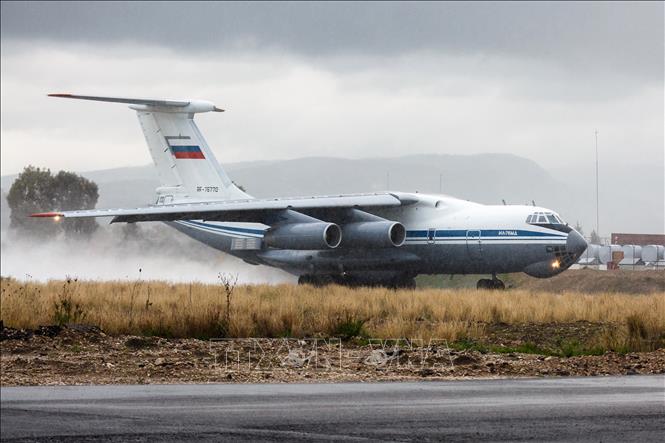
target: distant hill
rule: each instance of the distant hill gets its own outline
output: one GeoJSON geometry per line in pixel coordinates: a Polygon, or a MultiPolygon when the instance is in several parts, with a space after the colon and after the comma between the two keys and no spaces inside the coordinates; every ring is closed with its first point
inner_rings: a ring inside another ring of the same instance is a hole
{"type": "MultiPolygon", "coordinates": [[[[350,159],[315,157],[290,160],[232,163],[223,165],[233,180],[255,197],[317,195],[395,190],[411,192],[438,193],[441,185],[443,193],[460,198],[488,204],[500,204],[503,198],[510,204],[530,204],[533,199],[538,205],[554,208],[573,225],[579,220],[589,233],[594,222],[595,205],[588,178],[577,174],[573,178],[564,171],[557,171],[564,180],[559,180],[533,161],[518,156],[503,154],[481,154],[477,155],[413,155],[396,158],[350,159]]],[[[156,171],[152,165],[83,172],[81,174],[99,184],[100,197],[97,207],[125,207],[151,203],[158,183],[156,171]]],[[[646,194],[629,198],[634,192],[616,183],[615,190],[609,191],[617,195],[627,194],[622,203],[627,210],[613,212],[612,224],[628,231],[644,226],[641,230],[662,230],[662,197],[659,204],[645,205],[645,201],[653,200],[653,195],[646,194]],[[634,220],[634,214],[646,214],[653,212],[655,219],[648,225],[634,220]],[[641,207],[630,208],[633,201],[641,207]]],[[[8,214],[3,196],[16,176],[2,176],[1,181],[3,192],[2,221],[3,227],[7,226],[8,214]]]]}
{"type": "MultiPolygon", "coordinates": [[[[418,155],[395,158],[367,159],[348,159],[317,157],[267,162],[249,162],[225,164],[224,167],[234,181],[243,185],[254,197],[286,196],[383,191],[387,189],[414,192],[439,192],[441,176],[443,192],[457,197],[489,203],[500,203],[502,198],[515,202],[525,203],[535,198],[546,198],[552,188],[562,186],[553,177],[533,161],[516,156],[499,154],[484,154],[467,156],[447,155],[418,155]]],[[[81,172],[83,176],[96,182],[100,188],[98,207],[124,206],[130,204],[144,204],[152,202],[158,180],[155,168],[151,165],[81,172]]],[[[2,176],[2,188],[8,190],[16,176],[2,176]]]]}

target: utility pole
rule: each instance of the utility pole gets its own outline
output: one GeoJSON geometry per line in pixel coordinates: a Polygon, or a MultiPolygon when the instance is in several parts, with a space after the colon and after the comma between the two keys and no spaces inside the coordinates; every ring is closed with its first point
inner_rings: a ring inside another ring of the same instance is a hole
{"type": "Polygon", "coordinates": [[[390,189],[390,174],[388,171],[386,174],[386,181],[387,182],[386,184],[388,192],[390,189]]]}
{"type": "Polygon", "coordinates": [[[598,154],[598,131],[596,128],[595,133],[595,139],[596,169],[596,233],[600,238],[599,221],[599,177],[598,154]]]}
{"type": "Polygon", "coordinates": [[[443,177],[443,174],[440,174],[439,177],[439,192],[441,195],[442,191],[443,177]]]}

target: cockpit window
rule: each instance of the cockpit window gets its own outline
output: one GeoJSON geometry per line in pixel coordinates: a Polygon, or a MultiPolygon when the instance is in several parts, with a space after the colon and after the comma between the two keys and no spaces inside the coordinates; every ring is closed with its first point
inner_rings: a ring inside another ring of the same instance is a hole
{"type": "Polygon", "coordinates": [[[563,225],[565,224],[560,217],[556,214],[548,212],[537,212],[528,216],[525,222],[531,224],[554,225],[563,225]]]}

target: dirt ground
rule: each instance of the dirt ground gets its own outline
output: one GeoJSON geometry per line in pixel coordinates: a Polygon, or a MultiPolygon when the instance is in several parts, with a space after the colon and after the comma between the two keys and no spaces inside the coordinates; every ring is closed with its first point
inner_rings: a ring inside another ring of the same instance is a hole
{"type": "MultiPolygon", "coordinates": [[[[595,356],[558,357],[534,354],[481,352],[451,349],[445,341],[418,342],[375,340],[366,340],[362,343],[341,342],[335,339],[233,339],[207,340],[125,336],[111,337],[93,326],[71,325],[63,328],[53,326],[30,330],[3,329],[0,339],[1,365],[0,382],[2,386],[25,385],[127,384],[224,382],[235,383],[278,382],[430,380],[475,377],[597,376],[627,374],[665,374],[665,349],[641,353],[619,354],[611,352],[595,356]]],[[[534,332],[499,325],[492,330],[492,341],[511,344],[519,343],[534,332]]],[[[579,325],[578,329],[593,330],[593,325],[579,325]]]]}

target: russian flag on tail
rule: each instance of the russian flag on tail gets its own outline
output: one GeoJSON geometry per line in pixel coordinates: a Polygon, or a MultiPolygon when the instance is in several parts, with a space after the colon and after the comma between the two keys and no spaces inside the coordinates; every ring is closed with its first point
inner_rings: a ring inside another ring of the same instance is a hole
{"type": "Polygon", "coordinates": [[[188,146],[170,146],[172,152],[176,159],[205,159],[203,152],[201,150],[200,146],[192,145],[188,146]]]}

